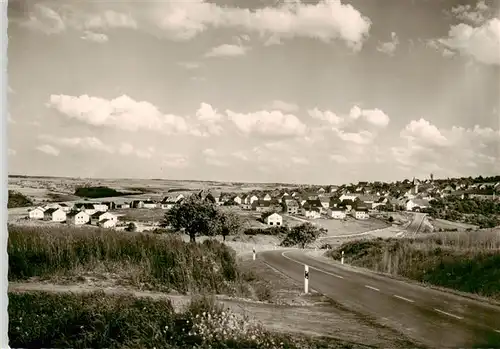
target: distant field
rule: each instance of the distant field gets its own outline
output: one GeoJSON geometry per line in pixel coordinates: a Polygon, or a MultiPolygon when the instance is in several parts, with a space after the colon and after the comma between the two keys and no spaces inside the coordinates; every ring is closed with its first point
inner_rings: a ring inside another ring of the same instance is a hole
{"type": "Polygon", "coordinates": [[[474,225],[464,223],[454,222],[442,219],[429,219],[430,222],[436,231],[443,230],[447,230],[456,229],[459,231],[464,231],[468,229],[472,229],[474,230],[478,229],[478,227],[474,225]]]}
{"type": "Polygon", "coordinates": [[[371,218],[367,220],[357,220],[349,217],[346,221],[330,219],[320,219],[312,220],[312,222],[317,224],[329,230],[328,231],[327,235],[345,235],[361,233],[373,230],[384,228],[389,226],[389,225],[379,220],[371,218]]]}
{"type": "Polygon", "coordinates": [[[121,209],[117,210],[112,210],[111,212],[121,216],[118,218],[122,221],[133,221],[146,223],[147,222],[151,223],[158,222],[162,220],[167,210],[159,209],[121,209]]]}

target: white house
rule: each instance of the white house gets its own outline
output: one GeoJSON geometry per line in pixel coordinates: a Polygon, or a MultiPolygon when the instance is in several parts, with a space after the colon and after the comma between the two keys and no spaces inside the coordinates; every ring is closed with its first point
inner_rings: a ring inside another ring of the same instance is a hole
{"type": "Polygon", "coordinates": [[[71,211],[71,206],[65,203],[61,203],[60,206],[60,207],[63,211],[67,213],[71,211]]]}
{"type": "Polygon", "coordinates": [[[271,201],[272,197],[268,194],[266,194],[263,199],[265,201],[271,201]]]}
{"type": "Polygon", "coordinates": [[[64,222],[66,219],[66,212],[59,208],[55,209],[56,208],[52,208],[44,211],[44,220],[49,221],[60,222],[64,222]]]}
{"type": "Polygon", "coordinates": [[[90,221],[90,217],[86,212],[82,211],[76,211],[68,214],[66,218],[66,223],[76,225],[82,225],[87,223],[90,221]]]}
{"type": "Polygon", "coordinates": [[[123,204],[118,204],[117,203],[116,208],[121,209],[128,209],[130,208],[130,204],[128,203],[121,203],[123,204]]]}
{"type": "Polygon", "coordinates": [[[354,217],[357,219],[361,220],[368,219],[369,217],[368,210],[366,209],[358,209],[354,211],[354,217]]]}
{"type": "Polygon", "coordinates": [[[116,225],[117,221],[117,216],[109,212],[96,212],[90,217],[91,221],[91,224],[95,225],[99,225],[100,222],[106,219],[115,223],[113,224],[116,225]]]}
{"type": "Polygon", "coordinates": [[[43,207],[45,210],[52,209],[58,209],[63,207],[58,203],[49,203],[51,204],[47,204],[43,207]]]}
{"type": "Polygon", "coordinates": [[[349,200],[354,201],[359,195],[360,194],[355,194],[347,193],[342,195],[341,195],[339,199],[341,201],[349,200]]]}
{"type": "Polygon", "coordinates": [[[242,198],[238,195],[235,197],[234,197],[233,201],[239,205],[243,204],[242,203],[242,198]]]}
{"type": "Polygon", "coordinates": [[[185,198],[186,197],[182,194],[178,194],[175,198],[175,202],[178,202],[185,198]]]}
{"type": "Polygon", "coordinates": [[[253,204],[254,202],[259,200],[259,199],[256,195],[252,195],[249,200],[250,200],[250,204],[253,204]]]}
{"type": "Polygon", "coordinates": [[[288,213],[289,214],[298,214],[299,210],[299,204],[296,200],[292,199],[288,200],[285,200],[284,203],[284,212],[288,213]]]}
{"type": "Polygon", "coordinates": [[[328,209],[330,206],[330,197],[325,196],[321,196],[319,199],[323,208],[328,209]]]}
{"type": "Polygon", "coordinates": [[[320,210],[316,208],[304,209],[303,207],[302,212],[302,214],[307,218],[313,219],[317,219],[321,217],[320,210]]]}
{"type": "Polygon", "coordinates": [[[176,202],[162,202],[160,206],[160,208],[165,210],[169,210],[174,207],[175,203],[176,202]]]}
{"type": "Polygon", "coordinates": [[[40,207],[36,207],[28,212],[29,219],[44,219],[44,208],[40,207]]]}
{"type": "Polygon", "coordinates": [[[345,219],[346,217],[346,213],[344,209],[335,207],[328,210],[328,214],[331,218],[336,219],[345,219]]]}
{"type": "Polygon", "coordinates": [[[108,210],[108,206],[106,204],[100,203],[94,203],[94,208],[96,211],[105,212],[108,210]]]}
{"type": "Polygon", "coordinates": [[[408,211],[412,211],[415,209],[422,209],[427,208],[430,206],[429,201],[421,199],[411,199],[406,202],[406,210],[408,211]]]}
{"type": "Polygon", "coordinates": [[[149,200],[148,201],[144,201],[144,203],[143,208],[148,209],[152,209],[157,208],[157,204],[153,201],[149,200]]]}
{"type": "Polygon", "coordinates": [[[116,221],[114,221],[110,219],[104,219],[100,221],[99,220],[98,224],[100,227],[107,228],[111,228],[116,226],[116,221]]]}
{"type": "Polygon", "coordinates": [[[273,213],[265,218],[265,222],[267,225],[274,226],[280,226],[283,224],[283,220],[282,216],[276,213],[273,213]]]}

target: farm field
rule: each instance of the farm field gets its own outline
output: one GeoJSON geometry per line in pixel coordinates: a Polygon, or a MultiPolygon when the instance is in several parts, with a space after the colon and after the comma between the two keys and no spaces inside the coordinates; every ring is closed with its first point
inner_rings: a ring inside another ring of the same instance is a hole
{"type": "Polygon", "coordinates": [[[442,219],[434,219],[428,218],[429,223],[432,225],[435,231],[439,231],[444,230],[442,231],[458,229],[456,230],[459,231],[464,231],[468,229],[476,230],[478,227],[474,225],[470,224],[462,223],[458,222],[454,222],[442,219]]]}
{"type": "Polygon", "coordinates": [[[316,224],[328,230],[327,236],[348,235],[362,233],[373,230],[389,227],[389,225],[384,222],[380,220],[371,218],[367,220],[358,220],[349,217],[347,220],[343,220],[327,219],[323,218],[311,220],[306,220],[302,218],[299,219],[295,218],[298,222],[299,220],[306,221],[316,224]]]}

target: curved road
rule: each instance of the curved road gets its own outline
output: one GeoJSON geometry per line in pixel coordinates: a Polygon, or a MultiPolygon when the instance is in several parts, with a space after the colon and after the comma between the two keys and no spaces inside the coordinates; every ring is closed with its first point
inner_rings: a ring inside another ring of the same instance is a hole
{"type": "Polygon", "coordinates": [[[266,251],[258,253],[257,257],[269,265],[299,282],[303,282],[304,274],[304,264],[309,265],[309,287],[321,293],[347,308],[351,310],[365,315],[384,325],[394,328],[415,341],[432,348],[465,348],[480,347],[485,348],[500,347],[500,308],[486,303],[389,278],[334,262],[322,261],[307,255],[300,251],[288,250],[266,251]]]}

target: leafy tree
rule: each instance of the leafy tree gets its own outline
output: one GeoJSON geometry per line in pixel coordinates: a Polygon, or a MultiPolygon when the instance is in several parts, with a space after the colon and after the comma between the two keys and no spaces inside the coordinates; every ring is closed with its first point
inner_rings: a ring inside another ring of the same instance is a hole
{"type": "Polygon", "coordinates": [[[297,245],[304,249],[306,245],[313,242],[320,236],[325,234],[327,230],[323,228],[318,228],[310,223],[305,223],[291,228],[289,232],[284,239],[280,245],[286,247],[297,245]]]}
{"type": "Polygon", "coordinates": [[[8,208],[25,207],[32,206],[33,202],[27,197],[21,193],[15,191],[9,190],[8,193],[8,202],[7,204],[8,208]]]}
{"type": "Polygon", "coordinates": [[[224,241],[226,240],[226,236],[239,232],[242,227],[242,223],[239,216],[232,212],[218,212],[218,216],[216,221],[218,225],[217,231],[222,235],[224,241]]]}
{"type": "Polygon", "coordinates": [[[137,227],[135,223],[134,222],[130,222],[125,229],[126,231],[131,232],[135,232],[137,229],[137,227]]]}
{"type": "Polygon", "coordinates": [[[208,193],[205,198],[205,200],[209,201],[215,204],[216,202],[215,197],[210,193],[208,193]]]}
{"type": "Polygon", "coordinates": [[[169,226],[175,231],[184,231],[190,238],[190,242],[196,242],[196,235],[201,235],[212,236],[216,234],[220,225],[216,224],[219,217],[219,213],[216,206],[212,203],[210,201],[201,199],[198,195],[192,195],[176,205],[166,212],[162,226],[169,226]]]}

